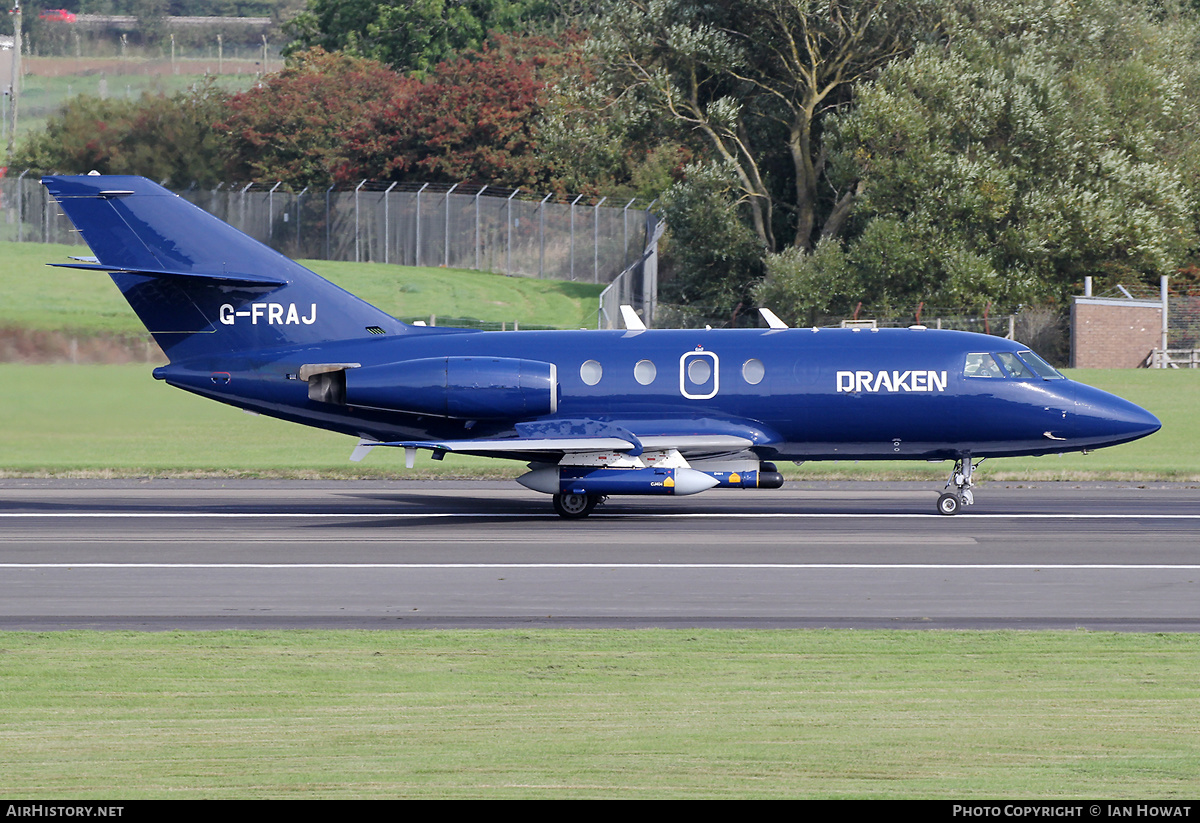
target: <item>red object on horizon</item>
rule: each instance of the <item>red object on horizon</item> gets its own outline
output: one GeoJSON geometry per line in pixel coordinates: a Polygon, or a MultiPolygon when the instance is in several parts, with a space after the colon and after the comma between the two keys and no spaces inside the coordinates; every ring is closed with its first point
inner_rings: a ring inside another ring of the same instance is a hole
{"type": "Polygon", "coordinates": [[[76,14],[64,9],[47,9],[39,12],[39,19],[50,21],[72,23],[76,22],[76,14]]]}

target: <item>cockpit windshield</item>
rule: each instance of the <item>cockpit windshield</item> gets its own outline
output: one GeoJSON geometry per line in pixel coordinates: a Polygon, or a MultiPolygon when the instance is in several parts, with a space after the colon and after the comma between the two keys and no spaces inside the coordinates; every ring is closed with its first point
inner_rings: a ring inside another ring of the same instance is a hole
{"type": "Polygon", "coordinates": [[[1025,350],[1017,352],[1020,357],[1036,374],[1044,379],[1067,379],[1059,372],[1042,358],[1032,351],[1025,350]]]}
{"type": "Polygon", "coordinates": [[[1009,376],[1016,379],[1023,379],[1028,380],[1035,379],[1035,374],[1027,365],[1012,352],[998,352],[995,356],[1000,362],[1009,376]]]}
{"type": "Polygon", "coordinates": [[[964,366],[964,375],[973,378],[987,378],[1027,380],[1046,379],[1065,379],[1065,377],[1032,351],[1025,350],[1017,352],[971,353],[966,355],[964,366]]]}

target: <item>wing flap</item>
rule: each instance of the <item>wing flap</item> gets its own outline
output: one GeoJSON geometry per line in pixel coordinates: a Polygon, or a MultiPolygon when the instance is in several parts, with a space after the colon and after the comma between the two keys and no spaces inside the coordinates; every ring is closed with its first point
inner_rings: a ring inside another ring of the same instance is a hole
{"type": "Polygon", "coordinates": [[[554,439],[556,438],[528,439],[520,438],[430,441],[360,441],[360,446],[381,446],[473,454],[512,452],[518,453],[541,452],[552,453],[586,451],[619,451],[633,448],[634,444],[626,440],[609,437],[554,439]]]}

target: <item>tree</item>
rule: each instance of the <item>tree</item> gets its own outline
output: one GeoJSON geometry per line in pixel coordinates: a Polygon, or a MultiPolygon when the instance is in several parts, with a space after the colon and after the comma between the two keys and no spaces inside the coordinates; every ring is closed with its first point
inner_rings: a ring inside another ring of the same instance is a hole
{"type": "Polygon", "coordinates": [[[738,315],[750,305],[753,288],[762,275],[762,247],[754,233],[738,216],[736,199],[730,196],[737,188],[737,178],[730,168],[704,164],[687,166],[684,179],[670,187],[663,195],[659,210],[670,229],[663,255],[666,266],[661,294],[663,302],[701,307],[710,318],[723,317],[735,326],[738,315]]]}
{"type": "Polygon", "coordinates": [[[1195,21],[1188,15],[1164,18],[1122,0],[1079,0],[1071,5],[1040,0],[964,2],[962,14],[947,27],[947,44],[922,45],[911,58],[893,63],[875,80],[857,87],[856,106],[830,121],[833,185],[861,190],[839,250],[828,249],[821,261],[788,258],[768,263],[772,278],[796,280],[790,291],[797,294],[827,265],[833,277],[850,265],[862,289],[858,298],[880,309],[929,301],[957,307],[1067,300],[1086,273],[1152,281],[1180,266],[1196,245],[1196,145],[1200,128],[1195,21]]]}
{"type": "Polygon", "coordinates": [[[547,14],[545,0],[415,0],[399,3],[382,0],[309,0],[307,8],[284,28],[294,38],[284,51],[289,54],[316,47],[380,61],[399,71],[425,71],[467,49],[478,50],[483,46],[490,31],[515,32],[527,28],[525,20],[547,14]]]}
{"type": "Polygon", "coordinates": [[[260,85],[231,98],[220,126],[225,133],[230,153],[227,173],[235,180],[280,180],[295,187],[332,184],[337,169],[342,169],[348,160],[346,135],[361,132],[372,111],[393,99],[402,78],[376,61],[316,49],[296,55],[285,69],[266,78],[260,85]]]}
{"type": "Polygon", "coordinates": [[[168,186],[184,187],[196,182],[207,184],[221,180],[226,152],[222,135],[214,126],[224,111],[225,93],[212,86],[203,86],[190,92],[168,96],[145,94],[137,100],[80,96],[68,101],[59,112],[50,118],[44,131],[30,136],[16,148],[9,165],[44,172],[85,173],[93,169],[105,174],[136,174],[167,181],[168,186]]]}
{"type": "Polygon", "coordinates": [[[790,245],[805,249],[835,227],[826,224],[827,214],[844,212],[855,190],[837,193],[838,204],[822,191],[826,159],[820,140],[822,118],[848,102],[850,88],[892,61],[909,53],[919,39],[934,37],[941,27],[934,0],[825,0],[750,0],[738,4],[713,0],[636,0],[618,5],[597,29],[592,51],[608,106],[636,98],[651,111],[703,136],[713,158],[734,171],[756,234],[768,250],[790,245]]]}
{"type": "Polygon", "coordinates": [[[554,187],[554,173],[539,145],[538,125],[547,85],[579,57],[569,47],[579,36],[566,35],[557,42],[538,37],[516,38],[496,36],[479,51],[470,51],[434,67],[423,80],[410,77],[397,84],[392,98],[384,104],[374,106],[358,128],[346,136],[347,159],[338,172],[341,179],[363,178],[440,182],[479,181],[502,186],[546,189],[554,187]]]}

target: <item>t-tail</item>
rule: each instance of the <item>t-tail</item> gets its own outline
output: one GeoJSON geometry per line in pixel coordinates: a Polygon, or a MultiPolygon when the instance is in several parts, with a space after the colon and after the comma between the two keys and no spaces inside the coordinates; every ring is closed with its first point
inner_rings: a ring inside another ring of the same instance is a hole
{"type": "Polygon", "coordinates": [[[252,350],[407,332],[406,325],[142,176],[45,176],[42,181],[92,250],[96,261],[55,265],[109,272],[128,302],[172,362],[252,350]]]}

